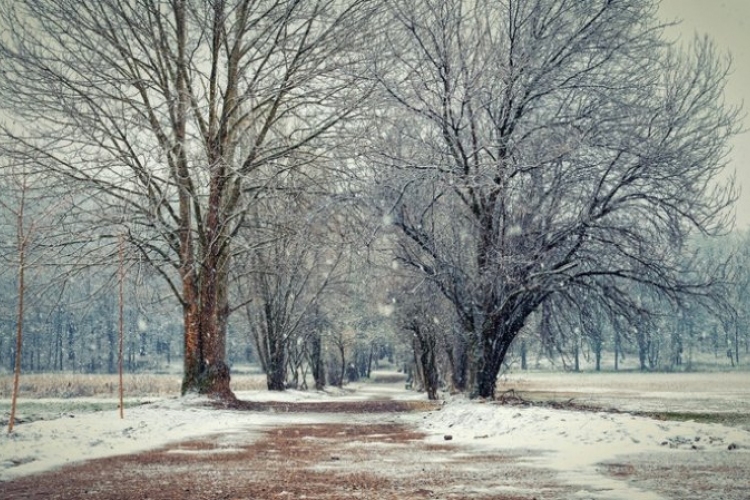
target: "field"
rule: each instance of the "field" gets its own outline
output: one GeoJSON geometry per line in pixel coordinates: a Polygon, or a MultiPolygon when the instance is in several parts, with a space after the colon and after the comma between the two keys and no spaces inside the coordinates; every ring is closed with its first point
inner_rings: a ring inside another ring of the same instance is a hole
{"type": "Polygon", "coordinates": [[[591,406],[607,410],[622,411],[663,419],[700,421],[736,424],[750,430],[750,372],[733,371],[729,372],[687,373],[642,373],[638,372],[622,373],[611,372],[593,373],[556,373],[542,372],[516,374],[502,378],[498,391],[513,390],[522,397],[531,401],[543,402],[548,401],[569,402],[582,406],[591,406]]]}
{"type": "Polygon", "coordinates": [[[269,498],[279,496],[317,498],[440,498],[652,500],[748,500],[750,485],[746,472],[750,467],[750,373],[724,372],[679,374],[522,372],[504,376],[499,385],[499,402],[480,402],[449,395],[437,405],[426,404],[424,395],[405,390],[400,374],[378,373],[371,382],[352,384],[340,390],[267,393],[258,375],[242,375],[233,379],[238,396],[248,404],[243,410],[212,409],[200,398],[176,398],[169,390],[180,382],[168,374],[131,379],[125,420],[118,419],[114,395],[108,393],[108,378],[28,378],[21,402],[23,420],[12,435],[0,436],[0,498],[138,498],[122,494],[121,485],[136,485],[160,498],[269,498]],[[64,397],[67,385],[84,396],[64,397]],[[184,470],[202,471],[197,475],[185,475],[184,470]],[[157,469],[161,480],[151,483],[157,469]],[[184,496],[187,483],[193,493],[184,496]]]}

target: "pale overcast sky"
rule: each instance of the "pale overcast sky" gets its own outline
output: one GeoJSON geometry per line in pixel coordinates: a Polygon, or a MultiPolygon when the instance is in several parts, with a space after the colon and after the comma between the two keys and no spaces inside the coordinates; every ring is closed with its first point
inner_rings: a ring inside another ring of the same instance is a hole
{"type": "MultiPolygon", "coordinates": [[[[732,103],[744,103],[744,113],[750,115],[750,0],[662,0],[659,13],[667,20],[679,19],[683,22],[678,28],[678,32],[682,39],[689,41],[695,33],[708,34],[716,43],[720,50],[729,52],[733,59],[732,74],[728,83],[727,94],[728,101],[732,103]]],[[[750,132],[746,132],[734,141],[731,157],[731,166],[736,172],[742,191],[737,207],[737,227],[742,228],[750,228],[750,132]]],[[[750,129],[750,117],[745,119],[744,128],[750,129]]]]}

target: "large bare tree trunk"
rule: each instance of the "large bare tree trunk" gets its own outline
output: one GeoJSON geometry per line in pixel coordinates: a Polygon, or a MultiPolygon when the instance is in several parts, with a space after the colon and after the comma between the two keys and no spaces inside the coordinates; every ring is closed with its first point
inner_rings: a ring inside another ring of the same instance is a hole
{"type": "Polygon", "coordinates": [[[201,298],[186,303],[183,307],[185,327],[185,363],[182,393],[195,392],[233,400],[234,396],[230,388],[230,371],[226,361],[226,289],[228,285],[225,272],[218,270],[213,270],[204,274],[200,282],[201,287],[197,290],[193,289],[194,280],[186,280],[185,288],[190,297],[194,294],[201,298]]]}
{"type": "Polygon", "coordinates": [[[489,332],[482,335],[482,345],[481,358],[476,366],[475,386],[473,396],[488,399],[494,399],[497,380],[504,358],[515,336],[509,336],[510,340],[501,336],[498,337],[494,332],[489,332]]]}

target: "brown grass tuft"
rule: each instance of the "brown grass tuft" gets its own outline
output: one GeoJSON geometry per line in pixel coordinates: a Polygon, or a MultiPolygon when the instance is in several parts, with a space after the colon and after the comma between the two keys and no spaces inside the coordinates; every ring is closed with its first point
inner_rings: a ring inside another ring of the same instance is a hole
{"type": "MultiPolygon", "coordinates": [[[[118,376],[114,374],[41,373],[43,374],[21,374],[19,398],[63,398],[86,397],[116,397],[118,388],[118,376]]],[[[127,397],[173,396],[180,394],[181,384],[181,376],[174,374],[124,374],[124,392],[127,397]]],[[[238,375],[232,377],[232,389],[236,391],[243,390],[262,390],[266,388],[264,375],[238,375]]],[[[12,390],[12,375],[0,375],[0,398],[10,398],[12,390]]]]}

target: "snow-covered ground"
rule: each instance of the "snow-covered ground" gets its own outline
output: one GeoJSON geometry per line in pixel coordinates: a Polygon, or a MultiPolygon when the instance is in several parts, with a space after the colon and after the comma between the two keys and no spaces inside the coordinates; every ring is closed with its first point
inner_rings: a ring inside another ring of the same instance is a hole
{"type": "Polygon", "coordinates": [[[623,456],[668,451],[676,454],[715,451],[745,454],[750,468],[750,431],[720,425],[689,422],[660,421],[628,414],[559,410],[537,407],[517,407],[457,400],[448,404],[441,410],[433,413],[423,420],[422,428],[432,433],[432,441],[441,442],[449,434],[453,442],[491,450],[528,450],[533,462],[541,467],[558,471],[561,479],[585,486],[580,493],[582,498],[600,498],[610,500],[655,500],[663,498],[602,474],[600,464],[623,456]],[[593,497],[591,491],[602,491],[601,496],[593,497]]]}
{"type": "MultiPolygon", "coordinates": [[[[428,440],[446,444],[446,436],[451,435],[450,445],[475,450],[529,450],[529,464],[558,471],[560,480],[583,486],[579,498],[659,500],[660,496],[601,473],[599,464],[626,456],[661,453],[680,454],[707,452],[742,454],[750,467],[750,432],[742,428],[691,422],[659,421],[626,413],[559,410],[535,406],[506,406],[488,402],[469,401],[461,397],[449,397],[441,409],[424,413],[400,414],[387,418],[414,425],[429,434],[428,440]]],[[[262,431],[277,425],[319,422],[349,422],[353,419],[384,418],[341,414],[313,414],[227,411],[206,408],[201,398],[188,397],[161,400],[125,410],[125,420],[120,420],[117,410],[61,414],[58,418],[20,423],[10,435],[4,431],[0,437],[0,481],[40,472],[78,461],[157,448],[168,443],[216,433],[262,431]]],[[[423,399],[424,395],[405,391],[402,384],[358,384],[345,391],[314,392],[289,391],[284,393],[238,392],[239,399],[261,401],[335,401],[373,399],[423,399]]],[[[660,388],[628,388],[628,405],[635,405],[639,393],[652,405],[660,388]]],[[[743,405],[750,403],[750,388],[740,377],[734,398],[743,405]]],[[[685,390],[679,375],[672,375],[676,387],[682,387],[683,403],[695,395],[685,390]]],[[[679,390],[670,391],[669,406],[675,406],[679,390]]],[[[618,394],[602,389],[600,393],[615,401],[618,394]]],[[[533,376],[524,376],[524,383],[534,385],[533,376]]],[[[562,387],[572,379],[563,379],[557,386],[562,387]]],[[[627,375],[622,375],[623,385],[627,385],[627,375]]]]}

